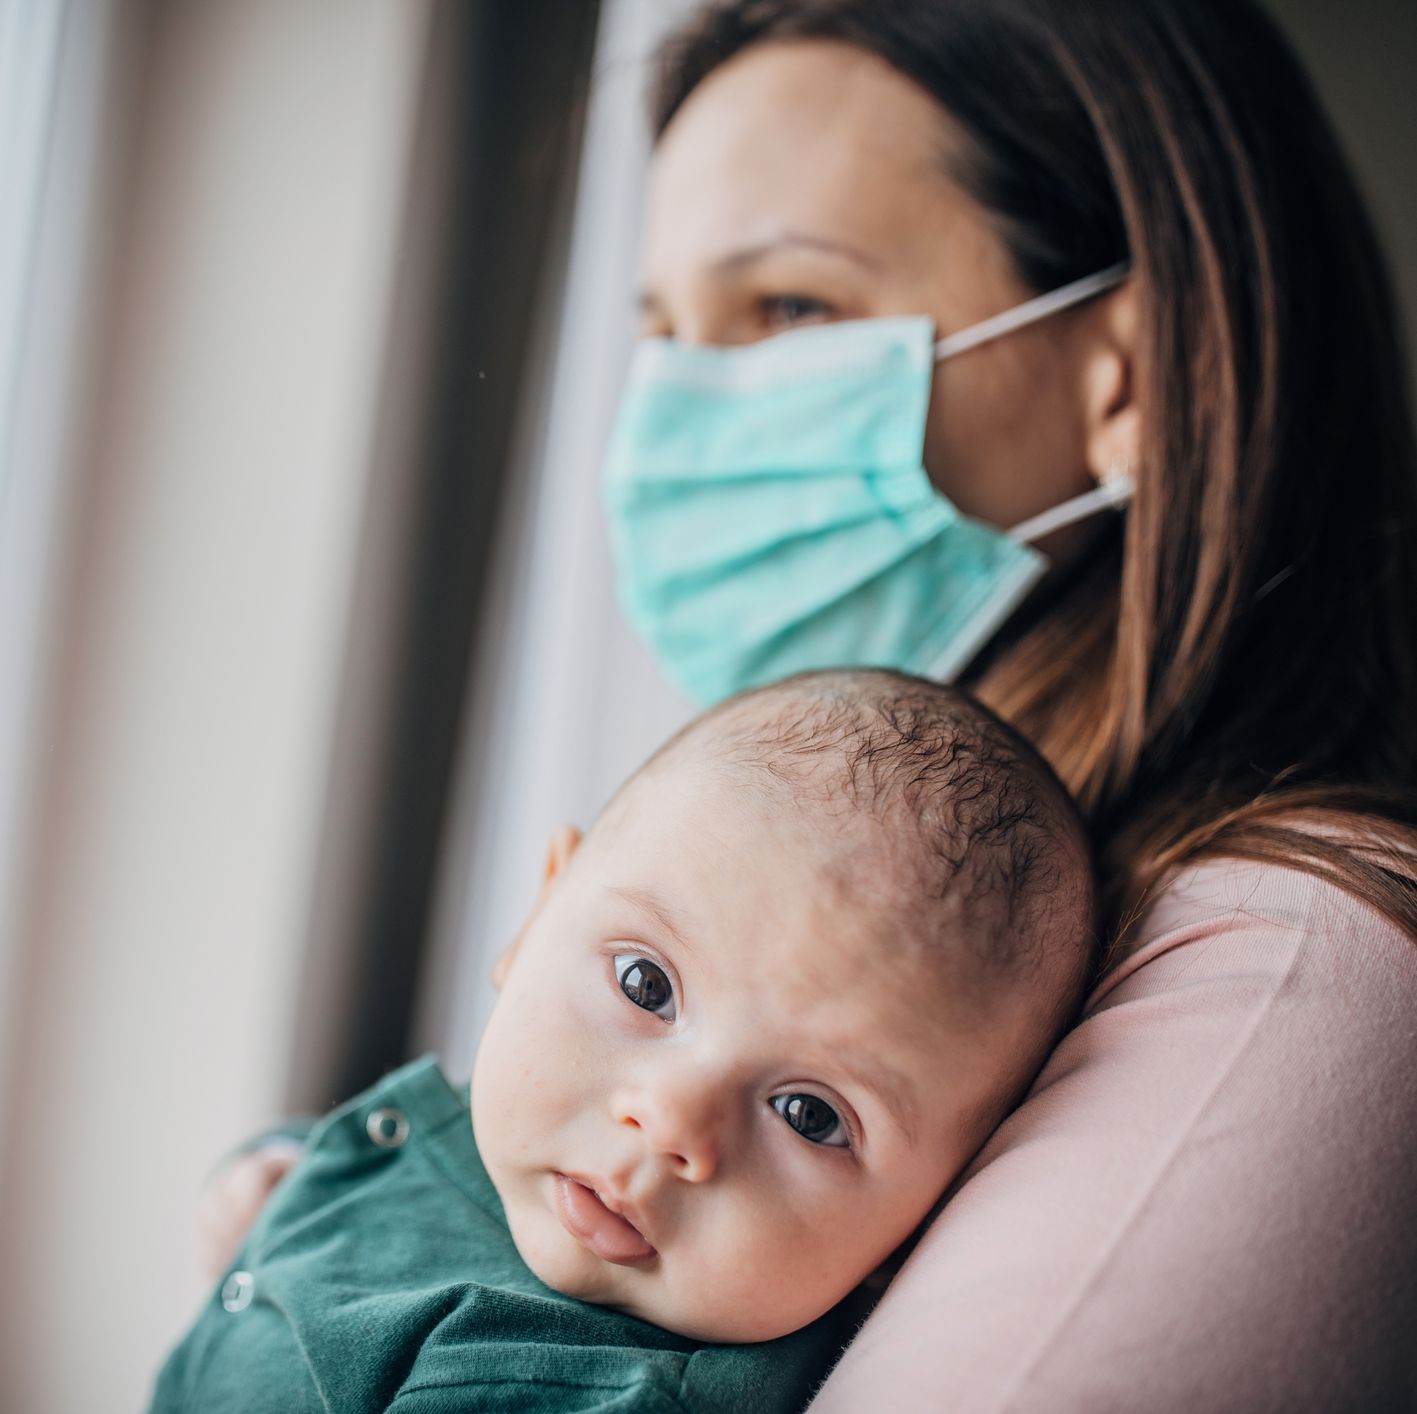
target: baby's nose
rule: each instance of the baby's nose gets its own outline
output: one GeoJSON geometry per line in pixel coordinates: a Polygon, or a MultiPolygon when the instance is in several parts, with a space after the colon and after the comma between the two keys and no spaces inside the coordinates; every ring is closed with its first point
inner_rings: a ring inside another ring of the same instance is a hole
{"type": "Polygon", "coordinates": [[[636,1130],[647,1147],[666,1164],[674,1176],[689,1182],[703,1182],[712,1177],[718,1166],[722,1136],[723,1112],[712,1096],[685,1084],[662,1079],[658,1083],[621,1088],[612,1099],[612,1116],[617,1124],[636,1130]]]}

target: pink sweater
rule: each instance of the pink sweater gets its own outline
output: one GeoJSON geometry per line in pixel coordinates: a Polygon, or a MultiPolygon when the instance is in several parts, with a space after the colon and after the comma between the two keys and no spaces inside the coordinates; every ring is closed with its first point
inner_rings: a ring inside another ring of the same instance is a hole
{"type": "Polygon", "coordinates": [[[1346,893],[1294,870],[1215,860],[1184,871],[1152,907],[1133,950],[1102,981],[1021,1106],[981,1152],[812,1405],[812,1414],[918,1411],[1000,1412],[1417,1410],[1417,944],[1346,893]]]}

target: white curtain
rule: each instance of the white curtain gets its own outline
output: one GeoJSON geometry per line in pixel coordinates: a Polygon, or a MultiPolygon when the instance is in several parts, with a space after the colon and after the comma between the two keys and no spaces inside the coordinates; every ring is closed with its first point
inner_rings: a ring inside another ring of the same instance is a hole
{"type": "Polygon", "coordinates": [[[465,723],[454,819],[440,873],[440,894],[432,960],[425,977],[417,1040],[443,1054],[451,1074],[465,1075],[493,997],[486,976],[497,951],[512,937],[533,897],[551,830],[562,819],[585,825],[627,774],[691,713],[623,623],[616,603],[600,503],[599,467],[634,332],[641,205],[649,147],[646,96],[652,50],[663,32],[693,8],[694,0],[607,0],[602,11],[581,160],[563,204],[565,264],[543,298],[530,385],[511,469],[512,492],[499,539],[499,559],[465,723]]]}
{"type": "MultiPolygon", "coordinates": [[[[0,0],[0,289],[0,1039],[9,1038],[16,942],[30,860],[31,810],[38,765],[38,737],[50,683],[58,578],[72,472],[75,396],[85,372],[81,326],[94,290],[94,233],[102,208],[99,174],[113,56],[113,7],[109,0],[0,0]]],[[[0,1082],[6,1074],[6,1056],[0,1053],[0,1082]]]]}

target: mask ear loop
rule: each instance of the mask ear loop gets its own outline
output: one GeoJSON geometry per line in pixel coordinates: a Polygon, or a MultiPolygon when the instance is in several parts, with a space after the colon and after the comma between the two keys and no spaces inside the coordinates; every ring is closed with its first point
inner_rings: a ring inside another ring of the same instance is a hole
{"type": "Polygon", "coordinates": [[[1009,538],[1019,543],[1027,543],[1041,538],[1052,531],[1109,508],[1123,508],[1135,495],[1135,482],[1125,461],[1119,461],[1112,466],[1094,489],[1027,520],[1008,531],[1009,538]]]}
{"type": "Polygon", "coordinates": [[[1002,336],[1090,298],[1122,283],[1130,275],[1130,262],[1124,261],[1040,296],[936,342],[933,354],[937,362],[1002,336]]]}
{"type": "MultiPolygon", "coordinates": [[[[1123,261],[1028,301],[1023,304],[935,342],[934,357],[937,362],[1003,336],[1091,298],[1124,282],[1130,275],[1130,261],[1123,261]]],[[[1007,532],[1017,543],[1027,543],[1103,509],[1124,506],[1134,496],[1135,486],[1126,463],[1119,463],[1106,473],[1098,487],[1026,521],[1007,532]]]]}

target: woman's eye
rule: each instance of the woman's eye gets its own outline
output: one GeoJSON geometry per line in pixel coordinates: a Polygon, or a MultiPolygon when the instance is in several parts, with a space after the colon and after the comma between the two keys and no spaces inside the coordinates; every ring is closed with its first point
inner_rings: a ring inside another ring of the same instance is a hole
{"type": "Polygon", "coordinates": [[[788,294],[767,297],[761,302],[766,323],[772,330],[783,330],[798,324],[828,317],[831,312],[830,306],[822,301],[806,296],[788,294]]]}
{"type": "Polygon", "coordinates": [[[649,959],[635,955],[617,955],[614,959],[615,972],[621,991],[634,1004],[667,1020],[674,1020],[672,987],[663,969],[649,959]]]}
{"type": "Polygon", "coordinates": [[[819,1097],[804,1093],[792,1093],[773,1097],[770,1102],[772,1106],[797,1133],[814,1143],[829,1147],[847,1147],[848,1139],[845,1126],[833,1108],[819,1097]]]}

